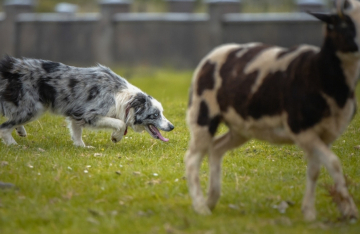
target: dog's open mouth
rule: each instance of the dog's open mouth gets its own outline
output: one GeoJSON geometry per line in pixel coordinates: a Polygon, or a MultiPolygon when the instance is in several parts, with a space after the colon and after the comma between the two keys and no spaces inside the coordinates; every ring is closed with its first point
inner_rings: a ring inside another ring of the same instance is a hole
{"type": "Polygon", "coordinates": [[[147,127],[149,131],[147,132],[151,133],[152,137],[157,138],[155,139],[159,139],[165,142],[169,141],[169,139],[163,137],[159,131],[155,126],[150,124],[150,125],[147,126],[147,127]]]}

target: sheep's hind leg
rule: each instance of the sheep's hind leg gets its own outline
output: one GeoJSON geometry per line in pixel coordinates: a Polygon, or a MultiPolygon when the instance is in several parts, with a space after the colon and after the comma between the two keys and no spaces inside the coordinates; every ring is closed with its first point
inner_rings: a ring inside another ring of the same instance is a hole
{"type": "Polygon", "coordinates": [[[201,163],[212,142],[212,137],[208,131],[207,127],[200,127],[195,125],[191,128],[193,135],[190,141],[189,148],[186,153],[185,157],[186,175],[188,186],[189,192],[192,199],[193,208],[197,213],[205,215],[211,214],[211,212],[207,205],[204,197],[202,192],[199,175],[199,171],[201,163]]]}
{"type": "Polygon", "coordinates": [[[235,148],[239,146],[247,141],[247,139],[240,136],[234,133],[233,131],[229,130],[228,132],[214,140],[212,146],[209,151],[209,164],[210,174],[208,190],[208,197],[206,203],[211,210],[215,208],[217,202],[220,197],[221,189],[221,169],[222,159],[224,155],[227,151],[235,148]]]}

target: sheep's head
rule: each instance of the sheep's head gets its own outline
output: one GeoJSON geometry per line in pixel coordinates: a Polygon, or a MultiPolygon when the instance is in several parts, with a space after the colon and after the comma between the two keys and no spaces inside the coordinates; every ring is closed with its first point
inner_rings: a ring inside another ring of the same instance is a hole
{"type": "Polygon", "coordinates": [[[326,23],[326,39],[329,44],[334,50],[339,51],[345,53],[354,53],[359,54],[360,44],[360,2],[353,0],[335,0],[335,13],[327,14],[329,13],[315,13],[311,12],[310,14],[317,18],[326,23]]]}

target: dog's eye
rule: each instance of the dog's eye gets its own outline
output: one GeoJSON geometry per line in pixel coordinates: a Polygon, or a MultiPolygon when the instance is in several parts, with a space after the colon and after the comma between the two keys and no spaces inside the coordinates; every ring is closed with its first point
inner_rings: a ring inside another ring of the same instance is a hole
{"type": "Polygon", "coordinates": [[[158,118],[159,114],[157,113],[153,114],[152,114],[147,117],[147,118],[151,119],[155,119],[158,118]]]}

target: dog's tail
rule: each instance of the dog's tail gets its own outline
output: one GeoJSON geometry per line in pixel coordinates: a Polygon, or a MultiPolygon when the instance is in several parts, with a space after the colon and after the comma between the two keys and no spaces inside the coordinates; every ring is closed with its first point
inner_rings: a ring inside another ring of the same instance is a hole
{"type": "Polygon", "coordinates": [[[6,54],[0,61],[0,116],[4,116],[5,115],[4,110],[4,103],[3,97],[7,95],[6,93],[4,94],[6,87],[10,81],[11,80],[15,78],[13,74],[15,64],[17,60],[14,58],[6,54]]]}
{"type": "Polygon", "coordinates": [[[0,61],[0,77],[2,78],[8,74],[9,73],[11,73],[14,67],[15,62],[16,64],[16,59],[6,54],[0,61]]]}

